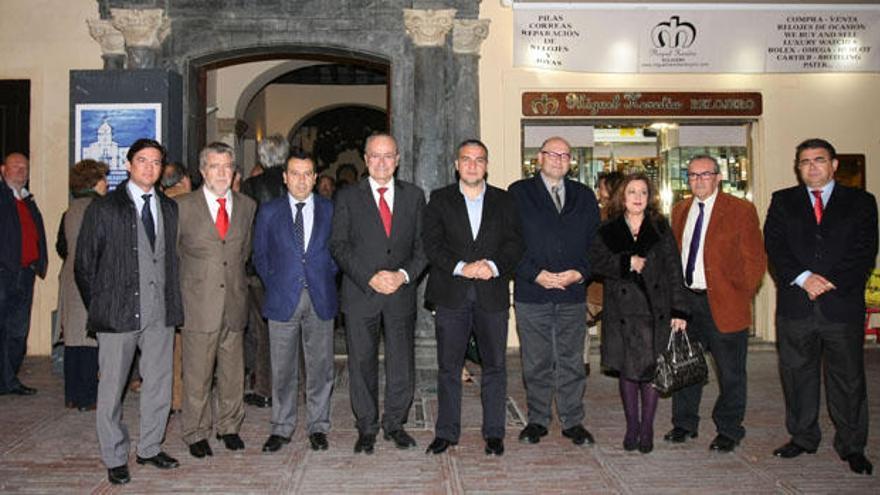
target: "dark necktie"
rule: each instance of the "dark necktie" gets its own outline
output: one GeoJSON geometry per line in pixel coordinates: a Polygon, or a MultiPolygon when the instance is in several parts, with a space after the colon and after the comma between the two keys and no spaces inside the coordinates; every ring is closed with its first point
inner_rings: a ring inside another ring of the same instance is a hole
{"type": "Polygon", "coordinates": [[[392,222],[392,213],[384,195],[388,188],[384,187],[381,187],[376,190],[380,193],[379,204],[379,212],[387,237],[390,237],[392,222]]]}
{"type": "Polygon", "coordinates": [[[824,209],[823,211],[822,194],[822,190],[812,190],[811,192],[815,198],[813,208],[814,213],[817,225],[821,223],[823,215],[824,209]]]}
{"type": "Polygon", "coordinates": [[[700,238],[702,229],[702,225],[704,217],[704,203],[698,201],[699,209],[700,209],[694,228],[691,239],[685,274],[685,278],[686,286],[690,287],[693,282],[693,274],[695,267],[698,252],[700,245],[700,238]]]}
{"type": "Polygon", "coordinates": [[[228,214],[226,210],[226,198],[218,198],[219,207],[216,219],[216,226],[220,239],[224,241],[228,231],[229,223],[229,219],[228,214]]]}
{"type": "Polygon", "coordinates": [[[303,202],[299,202],[295,205],[297,209],[294,224],[294,235],[296,243],[300,253],[305,253],[304,227],[303,210],[305,203],[303,202]]]}
{"type": "Polygon", "coordinates": [[[561,199],[559,192],[559,185],[553,187],[552,185],[551,190],[553,198],[557,212],[561,212],[563,207],[561,199]]]}
{"type": "Polygon", "coordinates": [[[141,212],[141,220],[152,249],[155,249],[155,242],[156,234],[154,221],[150,206],[150,199],[153,194],[143,194],[142,196],[144,203],[141,212]]]}

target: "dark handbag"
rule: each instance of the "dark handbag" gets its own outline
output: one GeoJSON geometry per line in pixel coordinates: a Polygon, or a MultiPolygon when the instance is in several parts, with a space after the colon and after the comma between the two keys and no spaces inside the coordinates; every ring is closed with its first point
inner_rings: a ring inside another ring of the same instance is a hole
{"type": "Polygon", "coordinates": [[[466,359],[471,361],[476,364],[481,365],[481,360],[475,336],[473,333],[471,333],[468,342],[465,355],[466,359]]]}
{"type": "Polygon", "coordinates": [[[698,342],[691,344],[686,331],[678,332],[672,331],[670,337],[667,349],[658,355],[655,375],[652,381],[652,386],[659,391],[663,396],[691,385],[705,383],[708,378],[708,368],[702,345],[698,342]]]}

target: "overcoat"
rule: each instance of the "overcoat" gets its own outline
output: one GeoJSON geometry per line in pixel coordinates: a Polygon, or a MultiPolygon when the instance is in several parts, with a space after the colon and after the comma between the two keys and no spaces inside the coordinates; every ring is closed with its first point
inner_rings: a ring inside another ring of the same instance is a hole
{"type": "Polygon", "coordinates": [[[591,250],[591,262],[594,273],[604,277],[601,355],[602,367],[622,373],[625,378],[636,380],[650,380],[654,372],[653,364],[660,352],[666,348],[669,339],[671,317],[687,319],[689,313],[683,279],[680,257],[671,229],[665,219],[644,219],[635,240],[623,216],[618,216],[603,223],[591,250]],[[647,258],[641,275],[630,270],[630,259],[634,254],[647,258]]]}

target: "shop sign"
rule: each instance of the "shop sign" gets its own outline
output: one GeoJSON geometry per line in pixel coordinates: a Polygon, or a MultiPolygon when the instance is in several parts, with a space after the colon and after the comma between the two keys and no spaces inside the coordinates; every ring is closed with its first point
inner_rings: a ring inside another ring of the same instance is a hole
{"type": "Polygon", "coordinates": [[[515,3],[514,30],[514,66],[556,70],[623,73],[693,72],[701,73],[860,72],[880,72],[880,5],[821,5],[692,4],[680,9],[661,4],[655,8],[636,8],[632,5],[515,3]]]}
{"type": "Polygon", "coordinates": [[[522,97],[522,114],[528,117],[554,117],[558,116],[587,117],[671,116],[730,116],[751,117],[760,116],[762,112],[762,98],[760,93],[752,92],[745,93],[669,92],[525,92],[522,97]]]}

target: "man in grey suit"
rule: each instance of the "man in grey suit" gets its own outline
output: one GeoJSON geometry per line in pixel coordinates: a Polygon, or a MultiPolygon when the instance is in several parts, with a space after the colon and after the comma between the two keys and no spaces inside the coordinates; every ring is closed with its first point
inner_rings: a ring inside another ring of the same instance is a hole
{"type": "Polygon", "coordinates": [[[251,250],[251,229],[257,204],[247,196],[230,190],[235,170],[233,149],[224,143],[216,142],[204,147],[199,156],[200,171],[205,182],[200,189],[178,198],[180,226],[177,240],[185,321],[182,331],[183,395],[183,439],[189,446],[190,454],[197,458],[213,455],[207,439],[212,431],[211,391],[216,374],[216,435],[230,451],[244,449],[244,444],[238,433],[244,418],[243,395],[244,389],[243,332],[247,322],[247,279],[245,264],[251,250]]]}
{"type": "Polygon", "coordinates": [[[377,134],[367,138],[364,157],[370,176],[357,184],[340,190],[335,205],[330,250],[343,273],[341,304],[345,317],[352,407],[359,433],[353,452],[372,454],[379,426],[378,407],[378,347],[380,326],[384,331],[385,343],[384,356],[386,376],[384,411],[381,421],[385,439],[393,441],[398,448],[405,449],[415,446],[415,441],[404,429],[414,394],[414,330],[416,314],[416,282],[426,265],[426,259],[422,248],[421,229],[425,199],[423,191],[415,185],[393,178],[400,160],[396,140],[388,134],[377,134]]]}
{"type": "Polygon", "coordinates": [[[140,432],[136,459],[138,464],[149,464],[161,469],[178,468],[178,461],[160,450],[170,409],[172,384],[172,348],[174,328],[183,323],[176,248],[178,211],[176,203],[154,188],[165,162],[166,153],[162,145],[152,139],[139,139],[131,146],[127,154],[129,178],[108,195],[93,202],[86,211],[78,240],[74,271],[76,282],[88,312],[88,327],[98,333],[100,378],[98,388],[96,423],[102,461],[107,466],[109,482],[122,485],[130,480],[127,464],[129,453],[129,437],[126,426],[121,422],[123,394],[136,349],[140,349],[139,370],[143,380],[140,396],[140,432]]]}

